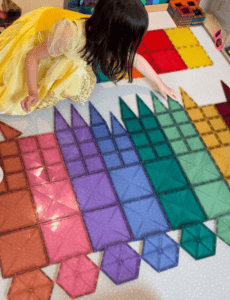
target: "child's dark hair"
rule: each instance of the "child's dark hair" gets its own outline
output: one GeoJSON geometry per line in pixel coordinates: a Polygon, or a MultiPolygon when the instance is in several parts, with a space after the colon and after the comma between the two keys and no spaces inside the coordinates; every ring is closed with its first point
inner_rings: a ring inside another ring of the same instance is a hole
{"type": "Polygon", "coordinates": [[[86,46],[79,52],[83,52],[82,59],[87,53],[91,53],[88,57],[86,56],[88,66],[92,62],[92,68],[94,72],[97,71],[98,64],[102,73],[115,83],[123,79],[128,71],[129,78],[129,82],[133,82],[132,72],[135,54],[148,27],[148,14],[144,6],[140,0],[98,0],[93,13],[86,23],[86,46]],[[90,26],[92,30],[88,30],[90,26]]]}

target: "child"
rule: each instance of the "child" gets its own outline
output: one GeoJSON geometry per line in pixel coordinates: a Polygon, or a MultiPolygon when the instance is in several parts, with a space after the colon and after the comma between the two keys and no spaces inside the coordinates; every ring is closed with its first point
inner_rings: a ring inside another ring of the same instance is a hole
{"type": "Polygon", "coordinates": [[[167,99],[167,95],[177,100],[175,92],[164,85],[158,76],[145,59],[136,52],[148,27],[148,14],[140,0],[98,0],[92,16],[68,10],[51,7],[43,7],[33,11],[21,17],[5,30],[0,37],[0,113],[15,115],[24,115],[36,109],[42,109],[54,106],[58,101],[68,98],[83,104],[87,101],[96,83],[96,77],[94,72],[99,64],[103,74],[116,84],[120,80],[128,73],[130,83],[132,80],[132,66],[136,68],[149,79],[156,82],[162,95],[167,99]]]}

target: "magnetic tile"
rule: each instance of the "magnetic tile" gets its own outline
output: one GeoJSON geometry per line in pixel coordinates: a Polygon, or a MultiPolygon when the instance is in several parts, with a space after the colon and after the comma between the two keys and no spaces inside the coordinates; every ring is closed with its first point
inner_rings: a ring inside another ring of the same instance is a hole
{"type": "Polygon", "coordinates": [[[6,192],[7,191],[4,179],[0,184],[0,193],[6,192]]]}
{"type": "Polygon", "coordinates": [[[206,121],[200,121],[195,123],[194,124],[194,125],[199,133],[201,134],[204,133],[211,133],[212,131],[211,127],[209,125],[206,121]]]}
{"type": "Polygon", "coordinates": [[[176,155],[184,153],[188,153],[189,151],[189,150],[186,144],[183,140],[178,140],[180,141],[173,141],[172,140],[171,145],[176,155]]]}
{"type": "Polygon", "coordinates": [[[216,119],[210,119],[209,121],[214,129],[215,130],[222,130],[227,129],[226,125],[222,119],[220,118],[216,119]]]}
{"type": "Polygon", "coordinates": [[[62,162],[62,158],[58,148],[53,148],[55,149],[51,149],[43,150],[42,152],[45,162],[46,165],[50,165],[55,164],[61,162],[62,162]]]}
{"type": "MultiPolygon", "coordinates": [[[[147,132],[148,136],[149,136],[150,140],[153,144],[166,141],[166,139],[163,134],[161,130],[159,129],[158,129],[151,131],[147,132]]],[[[137,146],[136,142],[135,145],[137,146]]]]}
{"type": "Polygon", "coordinates": [[[53,133],[47,133],[49,134],[45,134],[39,135],[37,136],[41,149],[52,148],[52,147],[56,147],[58,146],[57,141],[55,137],[55,134],[53,133]]]}
{"type": "Polygon", "coordinates": [[[162,127],[167,126],[174,125],[173,119],[171,117],[169,113],[165,113],[167,114],[162,114],[157,116],[157,118],[159,122],[162,127]]]}
{"type": "Polygon", "coordinates": [[[68,130],[57,132],[55,132],[58,142],[61,146],[64,145],[73,144],[75,143],[75,139],[73,135],[71,130],[70,129],[68,130]]]}
{"type": "Polygon", "coordinates": [[[155,154],[151,147],[144,147],[146,148],[141,148],[137,150],[140,157],[142,161],[154,160],[156,159],[156,155],[155,154]]]}
{"type": "Polygon", "coordinates": [[[115,136],[124,135],[128,135],[127,131],[125,129],[122,124],[118,121],[114,115],[110,112],[111,119],[112,133],[112,134],[115,138],[115,136]]]}
{"type": "Polygon", "coordinates": [[[182,133],[185,137],[194,136],[192,135],[197,135],[197,133],[193,125],[191,124],[183,124],[185,125],[180,125],[179,127],[182,133]]]}
{"type": "Polygon", "coordinates": [[[158,127],[158,125],[156,121],[155,117],[151,116],[149,117],[142,117],[140,118],[143,124],[145,129],[147,130],[154,129],[158,127]]]}
{"type": "Polygon", "coordinates": [[[23,153],[22,155],[25,166],[26,169],[37,168],[43,166],[43,163],[41,157],[40,152],[36,151],[38,152],[23,153]]]}
{"type": "Polygon", "coordinates": [[[107,168],[109,169],[114,168],[118,168],[122,166],[123,166],[123,165],[122,161],[118,155],[119,154],[114,153],[112,154],[104,155],[103,158],[105,162],[107,168]]]}
{"type": "Polygon", "coordinates": [[[229,214],[217,218],[216,221],[216,235],[227,244],[230,245],[230,237],[229,233],[230,227],[230,216],[229,214]]]}
{"type": "Polygon", "coordinates": [[[58,181],[63,180],[68,178],[68,175],[66,170],[64,166],[64,164],[56,164],[58,165],[48,166],[47,168],[48,176],[51,182],[52,181],[58,181]]]}
{"type": "Polygon", "coordinates": [[[219,132],[218,135],[219,138],[223,144],[229,144],[230,142],[230,132],[228,129],[227,131],[219,132]]]}
{"type": "Polygon", "coordinates": [[[165,143],[163,144],[157,145],[156,144],[154,148],[159,158],[160,156],[160,158],[169,157],[173,155],[173,154],[171,150],[167,144],[165,143]]]}
{"type": "Polygon", "coordinates": [[[19,145],[22,152],[27,152],[36,151],[38,149],[38,145],[37,145],[35,137],[25,137],[27,138],[18,139],[19,145]]]}
{"type": "Polygon", "coordinates": [[[26,178],[24,173],[19,173],[15,174],[7,175],[6,178],[10,190],[16,190],[26,188],[28,187],[26,178]]]}
{"type": "Polygon", "coordinates": [[[121,155],[123,159],[124,163],[124,164],[129,165],[127,164],[139,163],[140,161],[140,160],[135,151],[133,150],[127,150],[129,151],[125,151],[121,152],[121,155]]]}
{"type": "Polygon", "coordinates": [[[64,158],[65,162],[66,161],[76,160],[80,158],[80,154],[78,148],[76,144],[71,144],[73,145],[61,146],[61,148],[62,154],[64,158]]]}
{"type": "Polygon", "coordinates": [[[149,143],[147,136],[143,131],[142,133],[132,134],[131,137],[136,147],[145,146],[147,146],[149,143]]]}
{"type": "Polygon", "coordinates": [[[48,263],[45,251],[44,245],[42,241],[40,232],[37,226],[33,228],[27,228],[4,235],[0,237],[0,250],[1,260],[2,274],[3,278],[10,277],[19,272],[26,271],[32,268],[37,268],[44,267],[48,265],[48,263]]]}
{"type": "Polygon", "coordinates": [[[120,137],[115,137],[115,139],[114,139],[116,143],[119,150],[123,150],[128,149],[133,147],[132,143],[129,137],[127,136],[124,136],[120,137]]]}
{"type": "Polygon", "coordinates": [[[0,217],[1,221],[0,228],[0,233],[3,233],[9,231],[18,229],[24,227],[34,225],[36,224],[36,219],[35,212],[32,205],[32,199],[30,194],[28,190],[22,190],[24,191],[19,191],[12,193],[8,193],[5,195],[0,195],[0,217]]]}
{"type": "Polygon", "coordinates": [[[211,147],[215,147],[220,145],[219,141],[218,140],[214,134],[206,134],[208,135],[203,135],[202,138],[206,146],[206,147],[210,148],[211,147]]]}
{"type": "Polygon", "coordinates": [[[21,171],[23,170],[23,166],[21,160],[19,156],[15,157],[12,157],[3,159],[3,161],[4,169],[5,173],[9,173],[21,171]]]}
{"type": "Polygon", "coordinates": [[[5,139],[6,140],[10,140],[15,138],[21,135],[22,133],[14,128],[13,128],[7,124],[4,123],[0,121],[0,130],[3,135],[5,139]]]}
{"type": "Polygon", "coordinates": [[[181,138],[180,131],[179,133],[178,129],[174,126],[166,128],[165,127],[164,131],[166,135],[169,140],[173,140],[176,139],[181,138]]]}
{"type": "Polygon", "coordinates": [[[90,114],[90,121],[91,127],[93,127],[92,125],[106,124],[105,123],[105,122],[99,113],[92,104],[93,103],[89,102],[90,114]]]}
{"type": "Polygon", "coordinates": [[[2,157],[7,156],[9,156],[14,155],[19,153],[18,148],[16,141],[4,141],[6,142],[1,142],[0,145],[0,152],[2,157]]]}
{"type": "Polygon", "coordinates": [[[64,218],[48,223],[41,224],[41,227],[50,263],[53,264],[62,261],[67,258],[82,254],[88,254],[92,252],[92,250],[88,235],[81,215],[80,214],[66,218],[64,218]]]}
{"type": "Polygon", "coordinates": [[[211,150],[210,151],[210,152],[215,162],[219,168],[222,173],[225,177],[230,176],[230,147],[228,146],[211,150]]]}
{"type": "Polygon", "coordinates": [[[88,142],[80,144],[80,146],[83,156],[86,157],[86,156],[99,154],[98,150],[94,142],[89,142],[87,143],[88,142]]]}
{"type": "Polygon", "coordinates": [[[176,112],[172,112],[172,115],[178,125],[179,124],[184,122],[188,122],[190,121],[185,111],[176,111],[178,112],[174,111],[176,112]]]}
{"type": "Polygon", "coordinates": [[[75,161],[66,163],[66,165],[70,178],[71,178],[75,176],[80,176],[86,173],[85,167],[84,166],[82,162],[82,161],[78,160],[80,161],[75,161]]]}
{"type": "Polygon", "coordinates": [[[88,125],[75,108],[73,104],[71,104],[71,120],[72,128],[87,127],[88,125]]]}
{"type": "Polygon", "coordinates": [[[202,106],[202,110],[206,117],[210,118],[211,117],[217,117],[219,116],[219,112],[218,111],[215,107],[214,105],[207,105],[203,107],[202,106]]]}
{"type": "Polygon", "coordinates": [[[107,127],[105,126],[107,125],[102,124],[104,125],[93,126],[92,129],[93,132],[95,137],[96,137],[96,139],[107,137],[111,136],[110,135],[110,133],[107,127]]]}
{"type": "Polygon", "coordinates": [[[88,170],[91,174],[91,172],[96,172],[104,170],[105,168],[102,161],[100,157],[96,156],[98,157],[87,158],[86,157],[85,162],[87,166],[88,170]]]}
{"type": "Polygon", "coordinates": [[[174,28],[166,29],[164,30],[172,43],[177,48],[186,46],[197,45],[199,44],[199,42],[193,33],[190,28],[186,27],[181,27],[179,28],[174,28]]]}
{"type": "Polygon", "coordinates": [[[187,138],[186,140],[188,144],[192,151],[206,149],[204,144],[199,136],[195,137],[187,138]]]}
{"type": "Polygon", "coordinates": [[[89,127],[80,127],[82,128],[74,129],[74,132],[78,142],[89,141],[87,140],[92,140],[92,134],[89,127]]]}
{"type": "Polygon", "coordinates": [[[222,116],[229,114],[230,114],[230,107],[228,103],[219,103],[215,104],[215,106],[216,108],[222,116]]]}
{"type": "Polygon", "coordinates": [[[44,166],[39,168],[30,170],[27,170],[27,175],[29,180],[30,186],[34,186],[44,184],[48,182],[48,179],[45,170],[44,166]]]}
{"type": "MultiPolygon", "coordinates": [[[[160,29],[161,30],[154,30],[146,32],[142,40],[142,44],[144,44],[144,47],[149,51],[158,51],[160,50],[174,48],[173,44],[172,43],[168,37],[164,30],[160,29]]],[[[137,50],[141,52],[141,48],[137,50]]]]}
{"type": "Polygon", "coordinates": [[[105,153],[111,152],[116,150],[116,149],[112,140],[113,139],[105,139],[107,140],[102,140],[97,142],[101,152],[102,153],[104,154],[105,153]]]}

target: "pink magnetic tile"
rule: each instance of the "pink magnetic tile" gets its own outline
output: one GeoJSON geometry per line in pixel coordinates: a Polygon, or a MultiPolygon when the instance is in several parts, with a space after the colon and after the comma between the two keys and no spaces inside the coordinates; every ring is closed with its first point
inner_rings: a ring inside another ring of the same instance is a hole
{"type": "Polygon", "coordinates": [[[46,165],[51,165],[57,163],[62,162],[62,158],[60,152],[58,148],[53,149],[43,150],[43,154],[46,165]]]}
{"type": "Polygon", "coordinates": [[[44,221],[54,220],[58,218],[72,215],[75,213],[80,213],[79,206],[71,184],[69,180],[55,182],[49,183],[44,185],[31,188],[34,200],[36,206],[36,210],[40,222],[46,222],[44,221]]]}
{"type": "Polygon", "coordinates": [[[68,177],[68,175],[66,170],[64,166],[65,165],[61,163],[61,164],[50,166],[47,167],[48,174],[50,181],[57,181],[61,180],[69,178],[68,177]]]}
{"type": "Polygon", "coordinates": [[[42,166],[43,165],[42,162],[41,156],[39,152],[29,152],[31,153],[26,153],[22,154],[23,159],[26,169],[37,168],[42,166]]]}
{"type": "Polygon", "coordinates": [[[68,257],[72,257],[76,255],[92,253],[93,252],[87,232],[81,214],[79,214],[74,216],[60,219],[50,223],[42,223],[41,226],[42,231],[49,258],[51,264],[60,262],[68,257]]]}
{"type": "Polygon", "coordinates": [[[54,133],[50,133],[46,134],[38,135],[37,137],[41,148],[44,149],[49,148],[56,147],[58,146],[55,135],[54,133]]]}
{"type": "Polygon", "coordinates": [[[19,145],[22,152],[27,152],[36,151],[38,149],[35,137],[25,137],[27,138],[18,139],[19,145]]]}
{"type": "Polygon", "coordinates": [[[98,279],[99,271],[100,273],[100,268],[95,265],[86,255],[80,255],[72,258],[62,262],[56,282],[58,284],[73,298],[83,296],[95,292],[98,279]]]}
{"type": "Polygon", "coordinates": [[[40,167],[40,168],[29,170],[27,170],[28,179],[29,179],[30,186],[34,186],[43,184],[48,183],[48,179],[46,173],[45,174],[45,169],[44,167],[40,167]]]}
{"type": "Polygon", "coordinates": [[[150,51],[156,51],[166,49],[174,48],[173,44],[172,43],[163,29],[159,29],[161,30],[156,30],[148,31],[144,36],[142,40],[142,44],[144,44],[146,48],[150,51]]]}

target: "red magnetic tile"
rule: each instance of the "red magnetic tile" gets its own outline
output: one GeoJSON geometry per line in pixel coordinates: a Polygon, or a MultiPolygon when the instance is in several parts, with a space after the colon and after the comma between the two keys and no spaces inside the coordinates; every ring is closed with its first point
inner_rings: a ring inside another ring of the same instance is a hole
{"type": "Polygon", "coordinates": [[[23,170],[23,166],[19,156],[15,157],[12,157],[3,159],[3,161],[4,169],[5,173],[9,173],[21,171],[23,170]]]}
{"type": "Polygon", "coordinates": [[[51,223],[42,223],[41,226],[45,243],[50,261],[51,264],[55,263],[60,262],[66,258],[75,256],[76,255],[92,253],[93,252],[85,226],[81,214],[66,218],[55,221],[51,223]]]}
{"type": "Polygon", "coordinates": [[[225,123],[227,124],[230,129],[230,116],[228,116],[224,118],[225,123]]]}
{"type": "Polygon", "coordinates": [[[160,73],[165,73],[188,69],[187,67],[176,50],[174,50],[170,49],[170,50],[161,51],[152,53],[152,55],[155,65],[160,69],[160,73]]]}
{"type": "Polygon", "coordinates": [[[7,156],[14,155],[19,153],[18,148],[16,141],[9,141],[11,142],[6,141],[5,142],[1,142],[0,144],[0,148],[1,156],[7,156]]]}
{"type": "Polygon", "coordinates": [[[228,114],[230,114],[230,105],[227,103],[218,103],[220,104],[215,104],[215,106],[221,115],[224,116],[228,114]]]}
{"type": "Polygon", "coordinates": [[[5,183],[4,179],[0,184],[0,193],[8,191],[7,190],[5,184],[5,183]]]}
{"type": "Polygon", "coordinates": [[[7,175],[6,178],[10,190],[16,190],[25,188],[29,185],[27,185],[27,181],[24,173],[19,173],[15,174],[7,175]]]}
{"type": "Polygon", "coordinates": [[[35,137],[25,137],[27,138],[18,139],[19,145],[22,152],[27,152],[36,151],[38,149],[37,146],[37,145],[35,137]]]}
{"type": "Polygon", "coordinates": [[[28,179],[29,179],[30,186],[34,186],[44,184],[48,182],[48,180],[47,176],[45,172],[45,168],[44,167],[40,167],[40,168],[29,170],[27,170],[28,179]]]}
{"type": "Polygon", "coordinates": [[[71,184],[69,180],[63,181],[49,183],[44,185],[31,188],[33,196],[34,201],[36,206],[36,210],[40,222],[46,222],[44,221],[54,220],[58,218],[67,216],[72,215],[75,213],[80,213],[80,209],[75,195],[71,184]]]}
{"type": "Polygon", "coordinates": [[[165,49],[175,49],[174,45],[172,43],[163,29],[158,30],[148,31],[145,35],[142,40],[142,42],[148,50],[149,51],[157,51],[165,49]]]}
{"type": "Polygon", "coordinates": [[[40,152],[37,151],[35,152],[26,153],[22,154],[23,159],[26,169],[37,168],[43,166],[43,165],[41,157],[40,152]]]}
{"type": "Polygon", "coordinates": [[[66,170],[64,166],[64,164],[57,164],[59,165],[48,166],[47,168],[48,174],[50,181],[57,181],[61,180],[69,178],[68,177],[68,175],[66,170]]]}
{"type": "Polygon", "coordinates": [[[19,229],[23,227],[34,225],[36,224],[36,219],[34,209],[33,209],[31,196],[28,190],[16,191],[18,192],[9,193],[0,196],[0,233],[7,232],[7,231],[19,229]]]}
{"type": "Polygon", "coordinates": [[[58,148],[53,149],[43,150],[43,154],[46,165],[49,165],[57,163],[62,162],[62,158],[60,154],[60,152],[58,148]]]}
{"type": "Polygon", "coordinates": [[[147,52],[147,50],[144,44],[143,43],[142,41],[137,50],[137,53],[141,54],[142,56],[142,54],[147,52]]]}
{"type": "Polygon", "coordinates": [[[222,87],[224,91],[227,101],[230,101],[230,88],[221,80],[222,87]]]}
{"type": "Polygon", "coordinates": [[[0,236],[0,251],[2,274],[3,278],[10,277],[19,272],[26,271],[33,268],[45,267],[48,263],[43,242],[42,241],[40,232],[37,226],[36,227],[24,229],[0,236]]]}
{"type": "Polygon", "coordinates": [[[21,132],[6,124],[0,121],[0,130],[5,138],[5,139],[9,140],[17,137],[21,135],[22,134],[21,132]]]}
{"type": "Polygon", "coordinates": [[[41,270],[38,269],[33,271],[24,273],[24,274],[14,276],[8,295],[8,299],[13,300],[21,300],[25,299],[30,300],[40,299],[45,300],[49,300],[51,295],[52,289],[54,285],[54,282],[41,270]]]}
{"type": "Polygon", "coordinates": [[[56,147],[58,146],[56,138],[54,133],[47,133],[49,134],[38,135],[37,137],[41,148],[44,149],[49,148],[56,147]]]}

